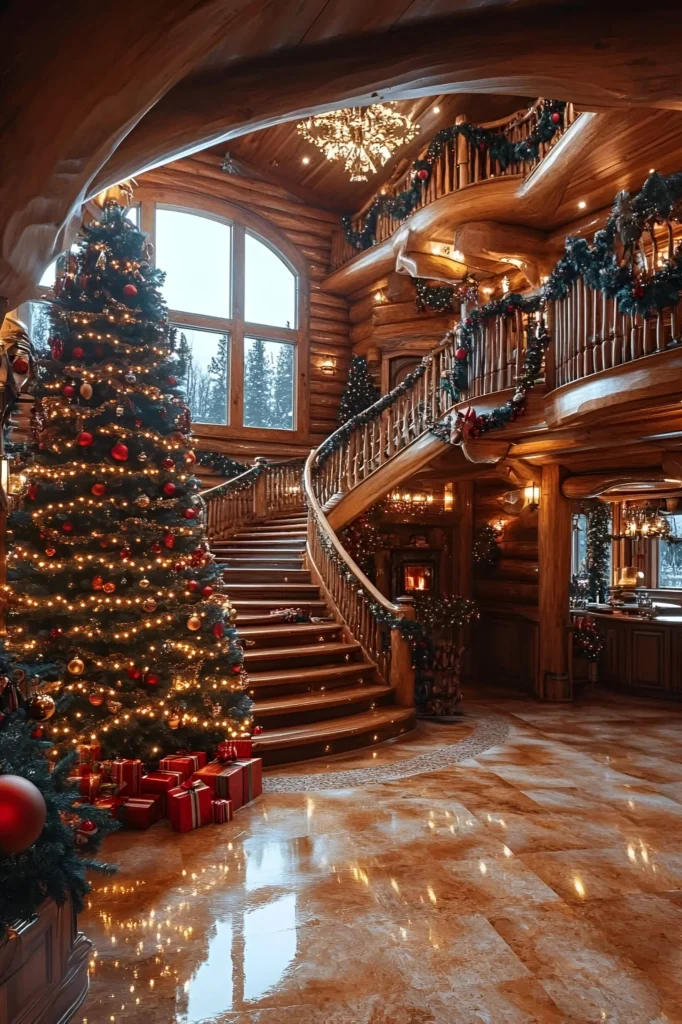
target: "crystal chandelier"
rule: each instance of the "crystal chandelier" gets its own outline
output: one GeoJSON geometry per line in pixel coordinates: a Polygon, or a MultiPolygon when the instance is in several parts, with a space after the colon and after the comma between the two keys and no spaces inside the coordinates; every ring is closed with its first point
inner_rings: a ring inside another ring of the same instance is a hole
{"type": "Polygon", "coordinates": [[[397,111],[393,103],[374,105],[366,108],[354,107],[330,112],[308,118],[297,125],[297,129],[304,139],[322,150],[329,161],[343,160],[353,182],[368,180],[368,173],[376,173],[379,165],[385,165],[395,150],[413,140],[419,132],[419,126],[408,117],[397,111]]]}
{"type": "Polygon", "coordinates": [[[667,539],[670,534],[670,526],[668,521],[658,509],[650,506],[642,505],[627,506],[624,510],[624,518],[625,536],[635,539],[644,538],[654,538],[667,539]]]}

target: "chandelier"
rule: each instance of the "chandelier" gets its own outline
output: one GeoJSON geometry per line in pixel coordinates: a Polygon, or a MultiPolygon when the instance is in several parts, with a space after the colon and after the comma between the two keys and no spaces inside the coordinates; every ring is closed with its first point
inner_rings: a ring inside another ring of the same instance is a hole
{"type": "Polygon", "coordinates": [[[419,125],[398,111],[392,102],[365,107],[354,107],[330,112],[308,118],[297,125],[297,130],[302,137],[322,150],[329,161],[343,160],[353,182],[368,180],[368,173],[376,173],[379,165],[385,165],[395,150],[413,140],[419,132],[419,125]]]}
{"type": "Polygon", "coordinates": [[[668,521],[658,509],[647,505],[635,505],[624,508],[624,536],[632,539],[649,538],[667,539],[670,534],[670,526],[668,521]]]}

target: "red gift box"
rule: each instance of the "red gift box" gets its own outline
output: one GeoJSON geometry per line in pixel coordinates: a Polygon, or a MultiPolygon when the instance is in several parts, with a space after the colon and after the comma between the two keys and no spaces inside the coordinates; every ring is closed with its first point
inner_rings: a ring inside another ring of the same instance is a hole
{"type": "Polygon", "coordinates": [[[181,785],[184,779],[184,775],[178,771],[159,771],[149,773],[142,778],[141,789],[143,794],[160,794],[162,798],[161,803],[163,816],[167,816],[167,795],[170,790],[181,785]]]}
{"type": "Polygon", "coordinates": [[[232,804],[230,800],[222,799],[215,799],[211,801],[212,813],[212,819],[213,823],[222,823],[229,822],[232,818],[232,804]]]}
{"type": "Polygon", "coordinates": [[[126,799],[140,795],[141,791],[142,769],[142,761],[138,759],[130,759],[118,758],[112,762],[112,777],[118,788],[118,795],[126,799]]]}
{"type": "Polygon", "coordinates": [[[168,808],[168,815],[172,826],[175,831],[184,832],[198,828],[211,822],[211,810],[212,794],[210,789],[200,781],[191,781],[187,780],[178,787],[169,791],[167,796],[168,808]]]}
{"type": "Polygon", "coordinates": [[[162,817],[162,794],[147,794],[142,796],[133,797],[124,800],[117,810],[117,816],[124,825],[131,828],[146,829],[162,817]]]}
{"type": "Polygon", "coordinates": [[[252,756],[253,745],[251,739],[241,739],[233,741],[236,752],[237,759],[250,759],[252,756]]]}
{"type": "Polygon", "coordinates": [[[243,790],[243,804],[247,804],[262,794],[262,759],[258,758],[251,759],[241,759],[235,763],[242,770],[243,790]]]}
{"type": "Polygon", "coordinates": [[[101,774],[94,774],[82,775],[81,774],[68,776],[68,783],[77,787],[81,795],[85,797],[91,804],[98,795],[101,782],[101,774]]]}
{"type": "Polygon", "coordinates": [[[77,746],[80,764],[86,764],[102,760],[101,759],[101,747],[99,743],[92,743],[88,744],[81,744],[77,746]]]}
{"type": "Polygon", "coordinates": [[[180,771],[185,779],[189,778],[197,771],[206,765],[206,756],[205,752],[184,752],[181,754],[177,754],[166,757],[160,760],[159,765],[159,770],[170,771],[180,771]]]}
{"type": "Polygon", "coordinates": [[[123,802],[121,798],[114,796],[108,796],[104,797],[98,797],[93,802],[93,806],[104,810],[108,810],[113,817],[118,817],[118,811],[123,802]]]}
{"type": "Polygon", "coordinates": [[[232,803],[232,808],[234,812],[244,804],[244,783],[242,777],[242,769],[234,763],[225,764],[217,762],[211,762],[194,774],[193,778],[206,784],[211,791],[214,798],[220,798],[229,799],[232,803]]]}

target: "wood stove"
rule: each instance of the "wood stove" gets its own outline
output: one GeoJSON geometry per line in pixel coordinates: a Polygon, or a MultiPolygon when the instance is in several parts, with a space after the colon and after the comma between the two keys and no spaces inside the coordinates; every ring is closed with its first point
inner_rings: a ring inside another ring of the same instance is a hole
{"type": "Polygon", "coordinates": [[[411,547],[392,551],[391,555],[392,579],[392,599],[404,596],[409,596],[417,592],[435,594],[439,593],[439,583],[440,551],[411,547]]]}

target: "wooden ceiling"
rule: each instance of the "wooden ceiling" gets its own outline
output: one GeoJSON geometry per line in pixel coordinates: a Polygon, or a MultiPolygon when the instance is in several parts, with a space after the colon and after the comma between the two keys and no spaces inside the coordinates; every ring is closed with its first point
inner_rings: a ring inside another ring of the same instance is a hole
{"type": "Polygon", "coordinates": [[[213,149],[220,154],[229,153],[239,167],[262,172],[290,188],[296,194],[305,195],[310,202],[341,213],[358,211],[392,175],[396,169],[412,160],[441,128],[454,124],[456,117],[461,114],[473,123],[482,123],[504,117],[524,107],[525,101],[519,97],[466,94],[457,94],[400,101],[396,103],[397,109],[420,125],[420,135],[409,145],[401,148],[387,164],[365,182],[352,181],[342,162],[329,162],[317,148],[302,139],[296,130],[296,122],[287,122],[239,137],[213,149]],[[304,156],[310,163],[302,163],[304,156]]]}
{"type": "Polygon", "coordinates": [[[13,307],[29,294],[47,262],[66,245],[83,199],[122,178],[217,143],[336,105],[412,99],[446,93],[533,96],[544,95],[573,100],[589,109],[631,106],[682,109],[679,51],[682,7],[660,0],[592,3],[581,0],[540,0],[512,3],[507,0],[302,0],[287,4],[274,0],[103,0],[72,0],[67,4],[47,4],[38,0],[6,0],[0,12],[0,36],[6,43],[0,75],[0,144],[4,167],[0,180],[0,300],[13,307]]]}

